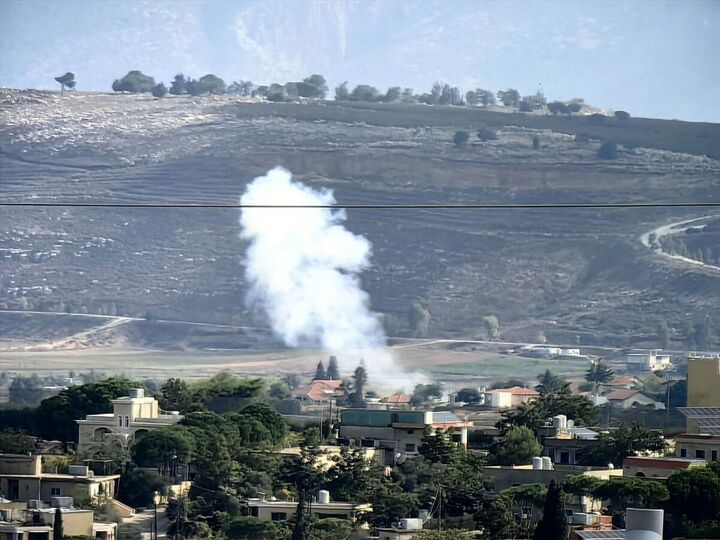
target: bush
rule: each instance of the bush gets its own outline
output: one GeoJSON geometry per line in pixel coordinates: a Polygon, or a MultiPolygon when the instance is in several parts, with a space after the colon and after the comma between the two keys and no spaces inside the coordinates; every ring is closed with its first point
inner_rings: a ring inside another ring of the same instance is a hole
{"type": "Polygon", "coordinates": [[[112,89],[117,92],[124,91],[135,93],[139,93],[150,92],[155,85],[153,77],[148,76],[137,70],[132,70],[121,79],[113,81],[112,89]]]}
{"type": "Polygon", "coordinates": [[[628,112],[620,110],[621,111],[615,111],[614,116],[619,120],[627,120],[630,118],[630,114],[628,112]]]}
{"type": "Polygon", "coordinates": [[[493,140],[497,140],[497,133],[494,129],[487,127],[483,127],[478,130],[477,136],[480,140],[485,141],[493,140]]]}
{"type": "Polygon", "coordinates": [[[596,113],[588,116],[588,121],[594,124],[601,124],[605,123],[607,117],[602,114],[596,113]]]}
{"type": "Polygon", "coordinates": [[[154,97],[159,98],[163,98],[168,92],[168,90],[166,86],[162,82],[152,87],[151,92],[154,97]]]}
{"type": "Polygon", "coordinates": [[[468,143],[469,139],[469,133],[463,130],[459,130],[454,133],[453,142],[456,147],[463,147],[468,143]]]}
{"type": "Polygon", "coordinates": [[[600,147],[598,151],[598,158],[601,159],[610,160],[617,159],[618,155],[617,150],[617,144],[613,141],[608,140],[603,142],[600,147]]]}
{"type": "Polygon", "coordinates": [[[533,149],[537,149],[536,150],[540,148],[540,140],[539,136],[535,135],[533,138],[533,149]]]}

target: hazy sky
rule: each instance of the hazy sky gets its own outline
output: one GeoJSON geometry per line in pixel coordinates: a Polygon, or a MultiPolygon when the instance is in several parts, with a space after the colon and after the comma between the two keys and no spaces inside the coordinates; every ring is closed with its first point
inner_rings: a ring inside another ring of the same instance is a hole
{"type": "Polygon", "coordinates": [[[76,74],[79,90],[109,90],[113,80],[136,68],[167,84],[178,71],[197,77],[212,72],[229,81],[242,79],[260,83],[295,81],[314,72],[325,75],[332,86],[347,79],[351,86],[365,82],[382,88],[398,85],[426,92],[436,79],[467,89],[479,87],[496,90],[514,86],[523,94],[535,93],[540,84],[549,99],[584,98],[588,103],[605,108],[628,110],[632,115],[720,122],[720,1],[541,1],[323,0],[314,1],[138,0],[1,0],[0,5],[0,85],[27,88],[55,88],[53,77],[70,70],[76,74]]]}

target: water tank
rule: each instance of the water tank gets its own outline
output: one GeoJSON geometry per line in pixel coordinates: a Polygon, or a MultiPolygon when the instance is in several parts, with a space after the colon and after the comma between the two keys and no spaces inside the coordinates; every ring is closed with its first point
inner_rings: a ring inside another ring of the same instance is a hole
{"type": "Polygon", "coordinates": [[[557,429],[565,429],[567,426],[567,417],[564,415],[557,415],[553,417],[553,427],[557,429]]]}
{"type": "Polygon", "coordinates": [[[628,508],[626,514],[626,532],[625,536],[626,540],[662,540],[663,532],[664,510],[628,508]]]}
{"type": "Polygon", "coordinates": [[[551,459],[549,456],[546,456],[542,457],[542,469],[545,470],[553,470],[553,464],[551,459]]]}
{"type": "Polygon", "coordinates": [[[89,467],[80,465],[68,465],[68,474],[75,476],[87,477],[89,473],[89,467]]]}
{"type": "Polygon", "coordinates": [[[318,493],[318,503],[322,504],[326,504],[330,503],[330,495],[329,491],[325,490],[320,490],[318,493]]]}
{"type": "Polygon", "coordinates": [[[423,527],[423,520],[418,518],[404,518],[400,520],[399,527],[400,529],[409,530],[421,530],[423,527]]]}
{"type": "Polygon", "coordinates": [[[572,420],[567,420],[567,428],[573,428],[574,426],[574,421],[572,420]]]}
{"type": "Polygon", "coordinates": [[[542,457],[533,457],[532,460],[533,470],[542,470],[543,468],[543,461],[542,457]]]}
{"type": "Polygon", "coordinates": [[[144,389],[140,388],[131,388],[129,391],[129,397],[132,398],[144,398],[144,389]]]}

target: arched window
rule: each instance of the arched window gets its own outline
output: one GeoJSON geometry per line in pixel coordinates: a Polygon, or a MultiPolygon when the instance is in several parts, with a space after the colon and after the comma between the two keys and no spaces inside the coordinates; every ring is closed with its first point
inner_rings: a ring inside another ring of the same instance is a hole
{"type": "Polygon", "coordinates": [[[93,436],[93,442],[105,442],[108,434],[112,433],[110,429],[103,427],[95,429],[93,436]]]}

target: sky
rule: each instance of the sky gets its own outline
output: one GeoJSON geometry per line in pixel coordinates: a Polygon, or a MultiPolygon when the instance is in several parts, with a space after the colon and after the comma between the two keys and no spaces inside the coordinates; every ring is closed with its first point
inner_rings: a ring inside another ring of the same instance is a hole
{"type": "Polygon", "coordinates": [[[541,89],[550,100],[567,100],[578,97],[595,106],[612,110],[625,110],[636,116],[720,122],[720,0],[636,1],[606,0],[602,1],[364,0],[1,0],[0,5],[0,86],[44,89],[57,87],[53,78],[70,70],[75,73],[79,90],[109,91],[113,80],[136,68],[167,84],[178,71],[197,78],[211,72],[229,82],[242,79],[264,84],[299,80],[313,73],[323,74],[332,86],[341,83],[410,87],[418,93],[428,91],[434,81],[447,82],[464,90],[517,88],[524,96],[541,89]]]}

